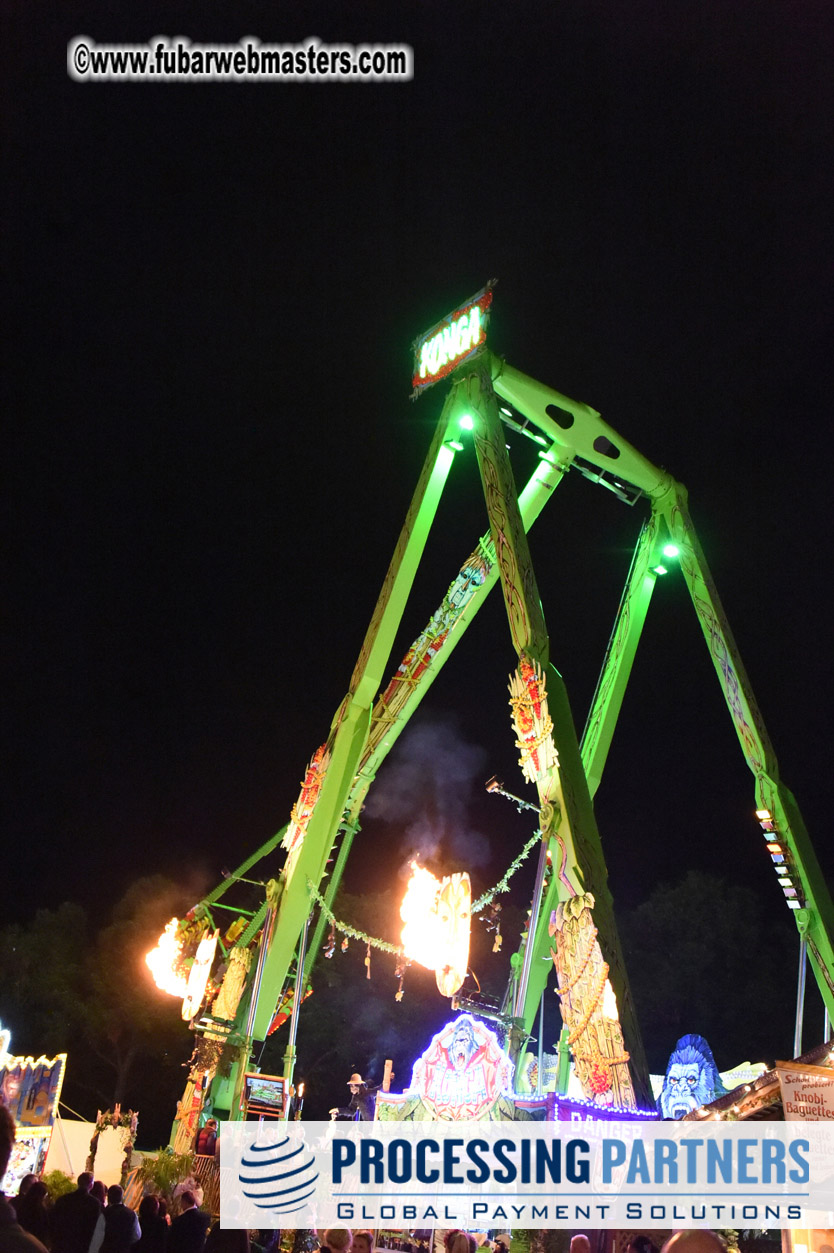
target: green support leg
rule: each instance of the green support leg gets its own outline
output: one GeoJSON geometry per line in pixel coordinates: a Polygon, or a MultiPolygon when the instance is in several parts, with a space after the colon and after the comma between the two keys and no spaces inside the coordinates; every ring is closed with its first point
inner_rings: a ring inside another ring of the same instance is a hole
{"type": "Polygon", "coordinates": [[[610,640],[582,739],[581,750],[583,765],[590,794],[594,796],[600,782],[657,577],[651,567],[656,552],[659,523],[657,515],[653,513],[640,532],[610,640]]]}
{"type": "MultiPolygon", "coordinates": [[[[515,488],[489,373],[482,367],[467,378],[470,411],[476,415],[475,442],[511,634],[517,652],[538,662],[543,673],[558,759],[537,778],[541,806],[540,821],[543,832],[555,834],[565,847],[568,861],[566,872],[574,892],[592,892],[595,899],[594,917],[611,984],[617,998],[636,1099],[640,1105],[650,1101],[648,1071],[615,923],[605,863],[564,681],[549,661],[549,641],[526,537],[520,518],[515,488]]],[[[533,942],[528,984],[521,1007],[521,1039],[531,1033],[537,1007],[547,979],[541,959],[542,937],[547,934],[548,914],[561,898],[571,894],[558,874],[552,874],[533,942]]]]}
{"type": "Polygon", "coordinates": [[[264,1039],[311,905],[307,880],[319,885],[367,741],[371,709],[414,578],[454,456],[445,439],[455,406],[454,389],[445,405],[367,633],[345,698],[333,721],[329,739],[330,761],[297,857],[286,880],[275,933],[266,958],[254,1025],[254,1038],[264,1039]]]}
{"type": "MultiPolygon", "coordinates": [[[[787,845],[803,908],[795,911],[799,930],[805,933],[813,973],[830,1016],[834,1017],[834,903],[794,796],[781,780],[777,759],[689,513],[686,489],[676,483],[659,505],[674,543],[680,548],[679,561],[746,761],[755,777],[757,806],[772,813],[776,836],[787,845]]],[[[769,856],[763,847],[759,855],[769,856]]]]}

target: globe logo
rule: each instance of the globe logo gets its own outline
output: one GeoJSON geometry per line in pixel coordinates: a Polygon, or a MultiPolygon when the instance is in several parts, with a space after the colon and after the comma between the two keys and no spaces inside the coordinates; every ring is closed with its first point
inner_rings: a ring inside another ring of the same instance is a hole
{"type": "Polygon", "coordinates": [[[292,1139],[288,1136],[276,1143],[249,1145],[241,1159],[238,1177],[244,1196],[257,1208],[283,1215],[302,1209],[309,1197],[313,1195],[318,1174],[315,1168],[315,1158],[306,1146],[290,1147],[292,1139]]]}

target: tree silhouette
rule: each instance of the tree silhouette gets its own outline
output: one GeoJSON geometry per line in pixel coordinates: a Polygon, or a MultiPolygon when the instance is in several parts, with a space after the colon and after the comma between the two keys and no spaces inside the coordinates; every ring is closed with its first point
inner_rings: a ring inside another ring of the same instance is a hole
{"type": "Polygon", "coordinates": [[[651,1069],[662,1073],[677,1038],[692,1031],[708,1039],[720,1069],[727,1069],[747,1060],[755,1062],[791,1053],[796,990],[798,939],[789,917],[777,898],[769,910],[747,887],[697,872],[690,872],[679,883],[657,887],[645,902],[623,917],[621,927],[629,975],[651,1069]]]}
{"type": "Polygon", "coordinates": [[[0,1003],[3,1023],[11,1029],[14,1054],[36,1056],[67,1051],[68,1059],[62,1099],[68,1107],[94,1119],[96,1109],[117,1103],[147,1106],[142,1126],[147,1133],[149,1125],[167,1136],[184,1075],[181,1064],[191,1051],[191,1041],[176,1000],[155,988],[143,956],[155,943],[167,920],[188,905],[179,886],[160,875],[135,881],[108,912],[109,922],[94,931],[82,907],[67,902],[55,910],[40,910],[29,924],[13,925],[0,930],[0,1003]],[[170,1084],[154,1110],[153,1101],[161,1083],[170,1084]]]}

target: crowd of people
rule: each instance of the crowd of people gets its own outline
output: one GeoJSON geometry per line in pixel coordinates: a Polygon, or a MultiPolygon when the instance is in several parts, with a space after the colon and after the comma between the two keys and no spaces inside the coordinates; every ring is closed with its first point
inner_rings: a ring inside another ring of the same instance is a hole
{"type": "MultiPolygon", "coordinates": [[[[35,1174],[24,1177],[15,1196],[8,1197],[0,1192],[0,1253],[223,1253],[211,1247],[214,1232],[210,1216],[198,1207],[198,1196],[186,1188],[178,1197],[178,1214],[171,1218],[165,1198],[145,1195],[137,1213],[125,1204],[122,1187],[115,1184],[107,1187],[86,1170],[77,1176],[76,1187],[50,1203],[47,1187],[35,1174]]],[[[6,1173],[15,1136],[14,1122],[7,1108],[0,1103],[0,1186],[6,1173]]]]}
{"type": "MultiPolygon", "coordinates": [[[[138,1253],[204,1253],[211,1222],[210,1216],[199,1209],[194,1194],[186,1190],[179,1197],[179,1214],[171,1219],[165,1198],[153,1195],[143,1197],[137,1213],[125,1204],[123,1189],[118,1184],[107,1187],[87,1171],[78,1176],[75,1189],[60,1196],[50,1205],[46,1185],[34,1175],[24,1176],[16,1196],[4,1199],[8,1209],[5,1227],[16,1226],[28,1239],[18,1241],[19,1253],[138,1253]]],[[[4,1224],[0,1221],[0,1250],[5,1248],[2,1232],[4,1224]]]]}

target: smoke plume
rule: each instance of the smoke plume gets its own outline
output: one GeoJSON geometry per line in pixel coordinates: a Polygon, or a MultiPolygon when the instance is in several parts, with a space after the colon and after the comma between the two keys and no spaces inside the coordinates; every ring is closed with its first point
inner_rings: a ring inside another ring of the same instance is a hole
{"type": "Polygon", "coordinates": [[[401,846],[406,865],[414,858],[422,863],[455,862],[460,870],[483,865],[489,860],[490,852],[486,837],[472,828],[468,813],[474,789],[482,780],[485,772],[486,753],[484,749],[464,739],[453,718],[425,719],[405,731],[369,793],[365,810],[366,816],[402,828],[401,846]]]}

